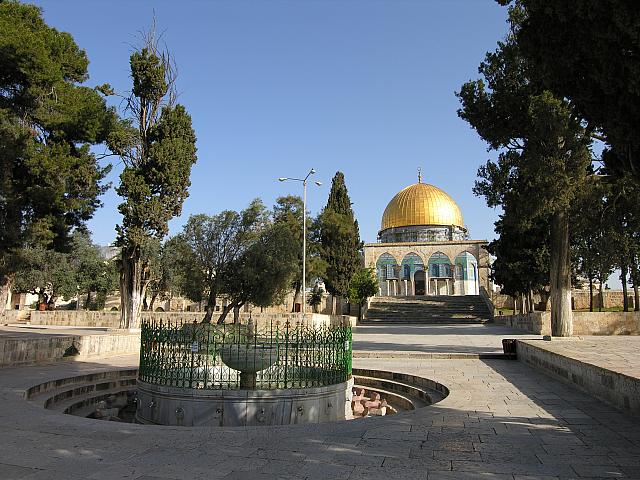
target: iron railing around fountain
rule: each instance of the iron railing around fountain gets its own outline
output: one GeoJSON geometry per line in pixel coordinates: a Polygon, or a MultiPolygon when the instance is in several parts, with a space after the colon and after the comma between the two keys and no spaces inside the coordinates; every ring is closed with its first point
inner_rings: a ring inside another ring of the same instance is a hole
{"type": "Polygon", "coordinates": [[[218,390],[223,389],[285,389],[318,387],[346,382],[351,376],[352,344],[351,326],[314,327],[286,322],[278,325],[272,323],[265,327],[255,327],[251,320],[248,325],[226,324],[220,325],[149,319],[142,321],[139,379],[150,384],[181,388],[218,390]]]}

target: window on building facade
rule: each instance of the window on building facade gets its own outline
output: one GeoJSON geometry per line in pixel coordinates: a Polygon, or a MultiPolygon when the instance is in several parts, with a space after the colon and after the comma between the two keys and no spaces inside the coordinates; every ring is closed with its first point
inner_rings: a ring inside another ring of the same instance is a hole
{"type": "Polygon", "coordinates": [[[396,265],[386,265],[386,278],[389,279],[396,279],[395,266],[396,265]]]}

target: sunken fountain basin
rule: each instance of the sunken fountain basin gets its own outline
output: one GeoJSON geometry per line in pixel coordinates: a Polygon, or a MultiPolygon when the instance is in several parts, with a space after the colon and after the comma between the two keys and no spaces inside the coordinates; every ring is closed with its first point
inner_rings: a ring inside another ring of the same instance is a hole
{"type": "Polygon", "coordinates": [[[278,348],[270,345],[253,345],[234,344],[223,346],[219,351],[222,361],[229,367],[240,372],[240,389],[256,389],[256,373],[272,366],[278,362],[279,356],[278,348]]]}

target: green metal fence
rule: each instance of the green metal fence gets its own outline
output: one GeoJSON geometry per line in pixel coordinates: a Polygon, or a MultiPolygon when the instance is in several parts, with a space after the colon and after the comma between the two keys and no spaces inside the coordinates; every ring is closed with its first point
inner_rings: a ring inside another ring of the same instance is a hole
{"type": "Polygon", "coordinates": [[[279,325],[271,324],[266,327],[256,328],[250,320],[249,325],[185,323],[178,321],[143,320],[141,327],[141,341],[139,379],[147,383],[182,388],[219,390],[224,389],[284,389],[317,387],[345,382],[351,377],[352,355],[352,335],[350,326],[316,327],[286,323],[279,325]]]}

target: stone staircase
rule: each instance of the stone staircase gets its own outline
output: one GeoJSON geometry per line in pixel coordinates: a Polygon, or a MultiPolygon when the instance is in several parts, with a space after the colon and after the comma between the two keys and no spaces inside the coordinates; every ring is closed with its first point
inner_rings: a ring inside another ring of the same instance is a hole
{"type": "Polygon", "coordinates": [[[472,323],[482,323],[492,320],[492,314],[482,298],[478,295],[468,295],[466,296],[411,296],[375,297],[371,302],[365,317],[363,324],[449,324],[472,323]]]}

